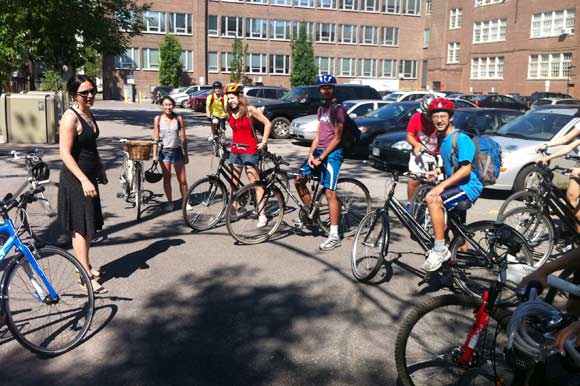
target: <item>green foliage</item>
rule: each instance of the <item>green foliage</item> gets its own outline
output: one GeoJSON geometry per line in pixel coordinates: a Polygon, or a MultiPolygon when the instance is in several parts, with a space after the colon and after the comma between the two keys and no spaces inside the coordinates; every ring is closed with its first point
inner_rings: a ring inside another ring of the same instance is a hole
{"type": "Polygon", "coordinates": [[[167,35],[160,47],[160,58],[159,79],[160,85],[176,88],[180,86],[180,82],[183,65],[181,61],[181,57],[182,49],[181,45],[176,37],[172,35],[167,35]]]}
{"type": "Polygon", "coordinates": [[[56,71],[52,70],[48,70],[43,73],[41,78],[41,82],[40,87],[41,91],[57,91],[61,86],[61,78],[60,74],[56,71]]]}
{"type": "Polygon", "coordinates": [[[84,53],[85,62],[83,65],[84,73],[94,79],[98,77],[101,78],[102,76],[102,55],[92,48],[86,47],[84,53]]]}
{"type": "Polygon", "coordinates": [[[307,34],[305,22],[300,22],[299,37],[295,38],[291,41],[292,57],[292,67],[290,77],[290,82],[292,87],[315,84],[318,72],[317,66],[315,62],[314,51],[312,42],[307,34]]]}
{"type": "Polygon", "coordinates": [[[249,85],[252,83],[251,79],[247,77],[245,72],[246,60],[248,48],[247,44],[244,46],[241,40],[237,38],[235,38],[232,44],[232,59],[229,64],[230,66],[230,81],[232,82],[241,83],[245,85],[249,85]]]}

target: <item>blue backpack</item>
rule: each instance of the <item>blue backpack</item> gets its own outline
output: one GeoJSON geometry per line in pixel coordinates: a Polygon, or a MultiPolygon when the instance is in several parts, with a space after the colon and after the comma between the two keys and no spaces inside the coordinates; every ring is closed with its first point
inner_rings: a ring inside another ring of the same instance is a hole
{"type": "MultiPolygon", "coordinates": [[[[499,144],[489,136],[483,135],[469,135],[475,144],[476,151],[473,163],[475,173],[484,186],[494,185],[500,173],[502,163],[501,148],[499,144]]],[[[452,139],[452,160],[455,171],[457,169],[456,160],[458,152],[457,145],[457,137],[461,134],[457,131],[452,139]]]]}

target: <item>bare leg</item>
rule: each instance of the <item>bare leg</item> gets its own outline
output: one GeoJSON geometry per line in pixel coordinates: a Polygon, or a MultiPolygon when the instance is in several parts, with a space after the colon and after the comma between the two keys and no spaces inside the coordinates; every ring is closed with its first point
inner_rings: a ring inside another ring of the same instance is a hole
{"type": "Polygon", "coordinates": [[[295,186],[300,198],[302,201],[306,206],[310,206],[312,200],[311,199],[311,195],[306,185],[306,177],[301,176],[297,176],[295,179],[295,186]]]}
{"type": "Polygon", "coordinates": [[[172,202],[171,176],[171,163],[169,162],[160,162],[161,170],[162,168],[163,178],[163,183],[164,189],[168,202],[172,202]]]}
{"type": "MultiPolygon", "coordinates": [[[[89,251],[90,245],[93,235],[91,234],[84,236],[73,230],[72,244],[76,257],[89,275],[93,276],[92,269],[89,258],[89,251]]],[[[94,289],[98,289],[101,286],[96,279],[92,279],[92,284],[94,289]]]]}
{"type": "Polygon", "coordinates": [[[412,178],[409,178],[407,184],[407,191],[408,201],[411,202],[415,193],[418,188],[420,184],[420,180],[412,178]]]}
{"type": "Polygon", "coordinates": [[[179,185],[181,194],[182,200],[184,200],[187,194],[188,187],[187,183],[186,176],[185,164],[181,163],[175,163],[174,167],[179,185]]]}
{"type": "MultiPolygon", "coordinates": [[[[255,189],[256,193],[256,198],[259,204],[259,215],[262,215],[261,216],[265,215],[264,211],[265,203],[263,200],[264,193],[264,189],[260,187],[259,187],[255,189]]],[[[247,168],[246,170],[246,174],[250,183],[253,183],[260,180],[260,177],[257,169],[255,168],[247,168]]]]}
{"type": "Polygon", "coordinates": [[[236,211],[237,209],[235,203],[234,201],[233,203],[233,197],[238,188],[241,176],[242,171],[241,167],[234,166],[232,180],[236,183],[234,184],[230,184],[231,189],[230,190],[230,200],[232,203],[232,208],[231,212],[232,215],[236,215],[236,211]]]}
{"type": "Polygon", "coordinates": [[[430,213],[434,234],[435,240],[445,240],[445,218],[443,208],[442,210],[443,203],[440,197],[433,200],[427,201],[428,208],[430,213]]]}
{"type": "Polygon", "coordinates": [[[328,203],[329,208],[330,220],[331,225],[338,225],[340,218],[340,210],[339,203],[337,197],[336,191],[331,190],[326,188],[325,193],[328,203]]]}

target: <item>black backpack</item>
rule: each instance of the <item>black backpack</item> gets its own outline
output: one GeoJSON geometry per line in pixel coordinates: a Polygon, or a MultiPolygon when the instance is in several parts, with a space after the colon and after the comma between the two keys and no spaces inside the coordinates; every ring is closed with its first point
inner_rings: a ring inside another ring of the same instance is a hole
{"type": "MultiPolygon", "coordinates": [[[[353,119],[349,115],[345,109],[345,115],[343,127],[343,131],[341,141],[341,146],[344,151],[348,153],[352,151],[360,141],[360,131],[357,125],[353,119]]],[[[331,124],[336,125],[336,110],[339,106],[343,105],[339,103],[334,103],[331,105],[330,116],[331,124]]],[[[319,107],[317,112],[318,120],[320,120],[322,107],[323,106],[319,107]]]]}

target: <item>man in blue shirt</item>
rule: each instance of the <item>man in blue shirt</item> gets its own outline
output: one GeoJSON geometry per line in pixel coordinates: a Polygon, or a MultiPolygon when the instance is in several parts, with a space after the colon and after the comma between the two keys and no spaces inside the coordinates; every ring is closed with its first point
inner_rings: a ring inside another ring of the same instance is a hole
{"type": "MultiPolygon", "coordinates": [[[[445,217],[442,206],[449,211],[464,201],[475,202],[483,190],[483,186],[472,167],[476,151],[475,144],[467,135],[456,130],[453,124],[453,114],[455,107],[454,103],[445,98],[437,98],[430,103],[428,111],[440,137],[440,152],[443,162],[443,171],[446,178],[432,189],[426,196],[426,200],[430,214],[434,231],[435,240],[433,249],[429,252],[428,257],[422,267],[429,272],[437,271],[444,262],[448,260],[451,256],[450,252],[445,244],[445,217]]],[[[430,178],[435,178],[441,171],[429,172],[430,178]]]]}

